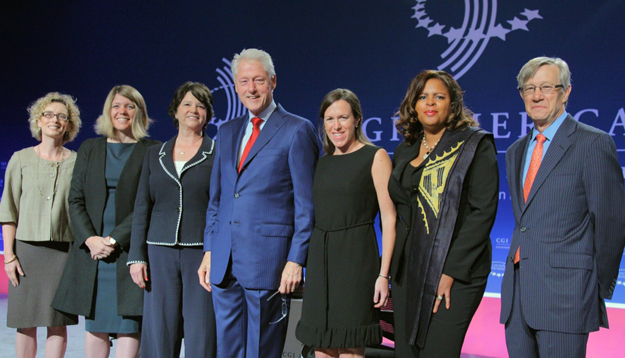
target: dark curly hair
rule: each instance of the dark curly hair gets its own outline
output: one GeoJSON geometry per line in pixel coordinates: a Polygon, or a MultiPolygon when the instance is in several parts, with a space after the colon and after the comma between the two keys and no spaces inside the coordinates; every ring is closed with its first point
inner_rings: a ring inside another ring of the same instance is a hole
{"type": "Polygon", "coordinates": [[[418,74],[411,82],[404,99],[401,104],[400,108],[396,115],[400,116],[395,125],[398,131],[404,138],[407,143],[412,144],[419,138],[423,131],[422,125],[418,120],[418,116],[415,108],[418,97],[422,92],[428,80],[433,79],[438,79],[443,83],[449,92],[450,100],[450,112],[446,122],[446,128],[451,130],[460,129],[469,126],[479,126],[473,117],[473,113],[469,109],[464,106],[462,90],[457,82],[451,75],[444,71],[427,70],[418,74]]]}

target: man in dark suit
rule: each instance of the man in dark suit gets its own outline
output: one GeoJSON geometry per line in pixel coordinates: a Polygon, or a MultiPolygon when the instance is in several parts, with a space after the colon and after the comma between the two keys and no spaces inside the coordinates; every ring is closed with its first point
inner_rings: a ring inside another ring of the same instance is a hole
{"type": "Polygon", "coordinates": [[[612,298],[625,243],[625,193],[622,173],[613,141],[607,133],[578,122],[564,110],[571,92],[570,73],[567,64],[559,58],[538,57],[531,60],[522,68],[518,76],[518,86],[528,114],[535,124],[531,133],[515,142],[506,152],[506,167],[515,221],[515,225],[502,286],[501,323],[505,324],[507,346],[510,357],[585,357],[588,333],[609,326],[604,300],[612,298]]]}
{"type": "Polygon", "coordinates": [[[204,243],[205,257],[198,271],[200,282],[207,290],[212,291],[216,318],[218,357],[228,358],[281,357],[285,339],[289,302],[288,295],[300,284],[313,224],[312,184],[318,152],[318,146],[313,125],[310,121],[287,112],[272,100],[277,81],[271,57],[266,52],[249,48],[234,56],[232,67],[237,92],[248,113],[221,126],[218,135],[215,160],[211,177],[210,201],[207,213],[204,243]]]}

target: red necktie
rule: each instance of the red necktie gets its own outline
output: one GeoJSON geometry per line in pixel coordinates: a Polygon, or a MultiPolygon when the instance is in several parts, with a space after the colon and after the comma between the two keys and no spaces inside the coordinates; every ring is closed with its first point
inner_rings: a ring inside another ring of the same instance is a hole
{"type": "Polygon", "coordinates": [[[238,171],[241,172],[242,168],[247,156],[249,153],[254,143],[260,132],[260,124],[264,121],[257,117],[252,117],[251,121],[253,125],[253,130],[251,135],[247,142],[240,160],[238,171]]]}
{"type": "MultiPolygon", "coordinates": [[[[524,198],[524,202],[526,202],[530,192],[539,168],[541,164],[543,153],[543,144],[547,138],[541,133],[536,136],[537,143],[533,151],[530,163],[525,181],[523,190],[524,198]]],[[[520,261],[520,245],[516,252],[514,260],[515,265],[520,261]]]]}

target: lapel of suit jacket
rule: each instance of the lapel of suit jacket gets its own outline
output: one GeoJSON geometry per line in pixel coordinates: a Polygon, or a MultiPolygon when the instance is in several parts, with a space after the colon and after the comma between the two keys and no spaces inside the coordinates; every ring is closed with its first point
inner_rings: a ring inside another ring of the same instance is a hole
{"type": "Polygon", "coordinates": [[[159,151],[159,161],[164,171],[171,177],[175,180],[177,180],[178,176],[173,160],[173,149],[177,136],[176,135],[162,145],[159,151]]]}
{"type": "Polygon", "coordinates": [[[554,136],[553,141],[549,146],[547,153],[544,156],[531,189],[525,206],[527,208],[539,189],[551,172],[560,161],[568,150],[571,145],[571,134],[576,130],[576,122],[570,115],[566,117],[554,136]]]}
{"type": "Polygon", "coordinates": [[[129,186],[137,185],[142,168],[143,159],[148,146],[145,140],[139,140],[135,145],[131,153],[122,170],[118,181],[118,185],[116,191],[116,207],[120,207],[121,203],[129,202],[127,196],[126,198],[127,191],[131,189],[129,186]]]}
{"type": "Polygon", "coordinates": [[[286,122],[285,117],[287,116],[287,112],[279,104],[274,112],[273,112],[260,132],[250,151],[247,156],[243,165],[245,167],[271,139],[286,122]]]}
{"type": "Polygon", "coordinates": [[[106,170],[107,146],[107,137],[96,139],[92,148],[92,152],[89,158],[92,162],[87,164],[90,170],[87,175],[92,177],[92,180],[96,182],[96,188],[84,188],[87,189],[95,189],[103,199],[102,202],[102,213],[105,207],[107,194],[106,177],[105,178],[106,170]]]}
{"type": "Polygon", "coordinates": [[[144,156],[147,148],[147,143],[143,140],[139,140],[135,145],[127,161],[124,166],[120,175],[118,188],[123,185],[123,183],[128,181],[132,182],[133,178],[138,179],[137,173],[140,174],[142,166],[144,156]]]}
{"type": "Polygon", "coordinates": [[[526,152],[529,144],[531,140],[532,136],[531,132],[526,135],[522,142],[521,141],[512,154],[514,158],[514,165],[513,186],[508,190],[519,200],[516,200],[517,209],[518,209],[517,213],[522,213],[526,205],[524,199],[522,184],[523,184],[523,170],[526,152]]]}
{"type": "Polygon", "coordinates": [[[208,158],[208,156],[212,154],[214,150],[214,141],[210,138],[204,133],[202,133],[203,137],[202,143],[201,143],[200,147],[194,157],[189,160],[183,167],[180,174],[181,179],[183,175],[188,169],[201,163],[208,158]]]}
{"type": "Polygon", "coordinates": [[[228,163],[225,167],[238,173],[238,164],[239,152],[247,124],[249,120],[248,113],[247,113],[242,116],[232,120],[231,133],[227,133],[225,129],[218,134],[218,139],[222,143],[227,143],[226,140],[230,140],[230,150],[226,153],[222,152],[220,155],[224,163],[228,163]],[[223,156],[227,155],[227,157],[223,156]]]}

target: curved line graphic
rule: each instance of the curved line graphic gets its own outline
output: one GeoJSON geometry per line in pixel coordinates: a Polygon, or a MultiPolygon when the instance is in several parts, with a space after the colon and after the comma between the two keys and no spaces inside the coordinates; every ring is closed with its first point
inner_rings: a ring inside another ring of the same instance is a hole
{"type": "Polygon", "coordinates": [[[221,84],[227,97],[228,107],[225,118],[226,120],[229,119],[233,112],[232,104],[234,103],[232,100],[232,95],[230,91],[230,89],[228,85],[229,79],[221,69],[216,69],[216,71],[220,76],[217,77],[217,79],[221,84]]]}
{"type": "MultiPolygon", "coordinates": [[[[476,30],[483,34],[488,14],[488,7],[487,0],[483,0],[484,5],[481,9],[481,19],[485,19],[482,23],[478,23],[480,19],[477,15],[480,13],[479,0],[474,0],[475,7],[475,11],[473,15],[473,25],[477,27],[472,28],[472,30],[476,30]]],[[[459,61],[451,68],[453,72],[456,72],[458,68],[462,66],[473,53],[475,49],[481,40],[476,41],[472,41],[471,47],[469,49],[459,61]]]]}
{"type": "MultiPolygon", "coordinates": [[[[459,78],[467,72],[477,61],[481,56],[483,52],[488,44],[490,38],[488,35],[482,42],[481,46],[478,50],[474,55],[471,61],[460,71],[454,76],[456,79],[459,78]]],[[[489,29],[493,28],[495,25],[497,14],[497,0],[491,0],[491,16],[488,28],[489,29]]]]}
{"type": "MultiPolygon", "coordinates": [[[[469,18],[471,19],[469,24],[466,26],[472,29],[477,21],[477,14],[479,10],[479,4],[478,0],[473,0],[476,5],[477,9],[471,9],[470,3],[471,4],[470,0],[465,0],[465,18],[464,23],[469,22],[469,18]],[[472,12],[473,16],[470,16],[472,12]]],[[[458,50],[445,62],[443,64],[439,65],[438,69],[443,69],[451,65],[461,54],[465,52],[466,47],[468,46],[471,41],[466,39],[467,38],[462,38],[462,44],[458,50]]],[[[453,72],[453,66],[452,69],[453,72]]]]}
{"type": "MultiPolygon", "coordinates": [[[[227,119],[230,119],[238,117],[244,114],[246,110],[243,105],[238,99],[238,95],[236,94],[236,90],[233,81],[232,85],[229,89],[233,99],[233,103],[235,104],[235,108],[234,112],[233,117],[227,119]]],[[[224,67],[224,69],[229,76],[228,78],[234,81],[234,77],[231,68],[231,62],[224,58],[222,60],[227,66],[224,67]]]]}
{"type": "MultiPolygon", "coordinates": [[[[463,20],[463,23],[461,27],[462,33],[464,35],[466,31],[468,25],[468,21],[470,13],[470,0],[465,0],[465,12],[463,20]]],[[[461,39],[462,38],[460,38],[453,41],[448,48],[441,56],[443,58],[447,57],[450,52],[452,52],[455,47],[460,43],[461,39]]]]}

